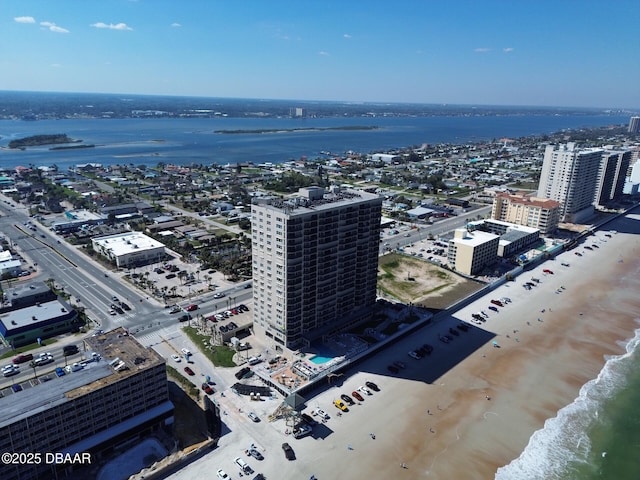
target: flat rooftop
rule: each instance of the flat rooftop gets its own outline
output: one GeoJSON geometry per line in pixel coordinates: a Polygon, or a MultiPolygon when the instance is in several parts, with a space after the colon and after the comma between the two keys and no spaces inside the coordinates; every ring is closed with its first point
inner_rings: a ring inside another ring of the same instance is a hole
{"type": "Polygon", "coordinates": [[[30,306],[0,314],[0,320],[5,326],[8,331],[10,331],[25,327],[32,327],[36,326],[40,323],[46,322],[68,314],[71,311],[67,305],[57,300],[45,302],[38,305],[30,306]]]}
{"type": "Polygon", "coordinates": [[[88,360],[76,362],[84,365],[83,369],[58,377],[53,373],[39,373],[40,378],[48,376],[51,380],[34,385],[28,380],[20,382],[25,390],[12,394],[10,388],[6,388],[8,394],[0,398],[0,428],[32,415],[46,410],[131,376],[143,370],[165,363],[165,359],[152,349],[144,347],[134,338],[128,335],[125,329],[121,327],[109,332],[85,339],[86,352],[85,356],[88,360]],[[120,361],[124,362],[125,369],[116,372],[114,368],[120,361]],[[92,352],[97,353],[100,357],[97,361],[93,360],[92,352]]]}
{"type": "Polygon", "coordinates": [[[96,244],[106,249],[111,251],[114,255],[118,256],[134,252],[136,252],[158,248],[164,248],[163,244],[139,232],[127,232],[127,233],[112,235],[98,238],[93,240],[96,244]]]}
{"type": "MultiPolygon", "coordinates": [[[[300,192],[286,199],[255,199],[253,204],[283,212],[292,216],[310,213],[310,212],[328,210],[343,206],[348,206],[367,201],[377,200],[382,201],[381,196],[363,191],[342,189],[336,192],[325,192],[320,196],[317,190],[313,190],[316,195],[305,197],[300,192]]],[[[310,189],[313,187],[306,187],[310,189]]]]}

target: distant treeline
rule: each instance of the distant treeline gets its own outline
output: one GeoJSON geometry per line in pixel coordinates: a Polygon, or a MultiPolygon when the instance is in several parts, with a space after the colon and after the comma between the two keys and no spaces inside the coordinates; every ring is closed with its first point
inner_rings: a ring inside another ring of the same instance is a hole
{"type": "Polygon", "coordinates": [[[65,134],[53,134],[49,135],[37,135],[10,141],[8,147],[12,149],[46,145],[58,144],[77,143],[82,141],[80,140],[73,140],[65,134]]]}
{"type": "Polygon", "coordinates": [[[348,130],[374,130],[380,128],[376,126],[341,126],[339,127],[327,127],[299,128],[277,129],[249,129],[227,130],[217,130],[213,133],[230,134],[250,134],[273,133],[289,132],[310,131],[348,130]]]}

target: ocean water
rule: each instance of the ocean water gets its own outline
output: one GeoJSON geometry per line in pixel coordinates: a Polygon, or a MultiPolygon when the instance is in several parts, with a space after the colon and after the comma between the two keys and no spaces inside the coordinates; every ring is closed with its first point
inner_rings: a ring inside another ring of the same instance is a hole
{"type": "Polygon", "coordinates": [[[146,119],[73,119],[36,121],[0,120],[0,165],[4,167],[27,166],[49,166],[55,163],[61,170],[82,163],[155,165],[159,162],[187,165],[193,163],[208,165],[244,162],[265,163],[279,163],[303,157],[316,158],[328,151],[340,155],[348,151],[367,153],[419,145],[445,143],[458,144],[504,138],[513,138],[553,133],[564,129],[628,124],[628,117],[617,115],[556,115],[525,114],[509,116],[464,116],[345,118],[316,118],[302,119],[276,118],[146,119]],[[3,148],[13,139],[42,134],[61,134],[62,132],[96,148],[51,151],[47,147],[29,148],[23,151],[10,150],[3,148]],[[376,130],[311,130],[270,133],[222,134],[216,130],[303,129],[350,126],[377,126],[376,130]]]}
{"type": "MultiPolygon", "coordinates": [[[[495,480],[640,480],[640,327],[632,338],[627,342],[625,354],[608,358],[597,378],[585,384],[581,389],[578,397],[570,404],[561,409],[555,417],[548,419],[542,429],[534,433],[520,457],[498,470],[495,480]]],[[[640,318],[635,319],[640,326],[640,318]]]]}

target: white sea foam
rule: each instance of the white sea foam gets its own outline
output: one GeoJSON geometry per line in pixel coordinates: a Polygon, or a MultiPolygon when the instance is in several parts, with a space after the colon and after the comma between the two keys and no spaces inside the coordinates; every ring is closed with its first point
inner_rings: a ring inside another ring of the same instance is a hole
{"type": "Polygon", "coordinates": [[[509,464],[497,470],[495,480],[543,480],[566,479],[569,464],[587,462],[591,447],[587,432],[590,425],[597,420],[597,412],[602,402],[625,383],[628,360],[631,355],[640,344],[640,329],[636,329],[634,337],[626,345],[626,354],[610,357],[596,379],[590,381],[581,388],[578,397],[570,404],[559,410],[557,416],[546,421],[543,428],[533,434],[527,446],[520,456],[509,464]]]}

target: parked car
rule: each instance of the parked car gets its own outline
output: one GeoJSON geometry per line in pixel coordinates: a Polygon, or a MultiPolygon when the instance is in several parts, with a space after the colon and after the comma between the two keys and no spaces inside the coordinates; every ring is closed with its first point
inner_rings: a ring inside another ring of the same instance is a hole
{"type": "Polygon", "coordinates": [[[211,395],[215,392],[214,391],[207,383],[202,383],[201,387],[204,392],[210,395],[211,395]]]}
{"type": "Polygon", "coordinates": [[[366,387],[367,387],[372,390],[378,392],[380,391],[380,389],[377,384],[373,383],[375,382],[368,381],[366,382],[365,383],[366,387]]]}
{"type": "Polygon", "coordinates": [[[348,410],[348,408],[345,403],[341,400],[338,399],[333,401],[334,405],[342,411],[347,412],[348,410]]]}
{"type": "Polygon", "coordinates": [[[260,422],[260,418],[253,412],[249,412],[248,416],[252,421],[256,423],[260,422]]]}
{"type": "Polygon", "coordinates": [[[363,393],[368,396],[371,396],[372,394],[372,393],[368,388],[364,386],[360,386],[359,388],[358,386],[358,391],[362,392],[363,393]]]}
{"type": "Polygon", "coordinates": [[[179,363],[180,361],[181,363],[181,357],[179,356],[180,355],[175,354],[171,355],[171,357],[174,361],[179,363]]]}
{"type": "Polygon", "coordinates": [[[361,402],[365,400],[364,399],[361,394],[357,391],[353,391],[352,394],[353,397],[357,400],[361,402]]]}
{"type": "Polygon", "coordinates": [[[549,274],[554,274],[552,270],[548,269],[543,269],[543,272],[549,274]]]}
{"type": "Polygon", "coordinates": [[[341,397],[341,399],[347,403],[347,404],[352,405],[355,403],[351,397],[345,394],[342,394],[341,397]]]}
{"type": "Polygon", "coordinates": [[[15,393],[19,392],[23,390],[22,386],[19,384],[13,384],[11,388],[12,388],[13,392],[15,393]]]}
{"type": "Polygon", "coordinates": [[[59,367],[58,366],[55,370],[55,374],[59,377],[61,377],[65,375],[65,372],[63,368],[59,367]]]}
{"type": "Polygon", "coordinates": [[[230,478],[226,472],[222,469],[218,469],[216,473],[217,477],[221,480],[230,480],[230,478]]]}
{"type": "Polygon", "coordinates": [[[411,351],[407,353],[410,357],[418,360],[422,358],[422,357],[418,352],[414,351],[411,351]]]}
{"type": "Polygon", "coordinates": [[[330,416],[320,408],[316,408],[316,409],[312,411],[312,414],[324,420],[329,420],[330,418],[330,416]]]}
{"type": "Polygon", "coordinates": [[[393,365],[389,365],[387,368],[390,372],[395,374],[399,373],[399,369],[395,366],[393,365]]]}
{"type": "Polygon", "coordinates": [[[244,474],[248,475],[253,473],[253,471],[249,465],[240,457],[235,457],[234,462],[241,470],[244,474]]]}
{"type": "Polygon", "coordinates": [[[291,447],[288,443],[283,443],[282,446],[285,456],[289,461],[295,460],[295,453],[291,447]]]}
{"type": "Polygon", "coordinates": [[[262,460],[264,459],[263,455],[254,447],[253,446],[248,449],[248,454],[254,458],[261,461],[262,460]]]}
{"type": "Polygon", "coordinates": [[[394,361],[393,364],[396,367],[400,369],[404,369],[406,368],[406,364],[404,362],[398,361],[394,361]]]}
{"type": "Polygon", "coordinates": [[[493,298],[490,302],[495,305],[500,307],[504,306],[503,303],[498,300],[494,299],[493,298]]]}
{"type": "Polygon", "coordinates": [[[181,350],[182,354],[186,357],[191,356],[192,354],[189,349],[185,348],[182,348],[181,350]]]}
{"type": "Polygon", "coordinates": [[[190,376],[194,376],[195,374],[191,368],[187,366],[185,368],[184,366],[184,371],[190,376]]]}

